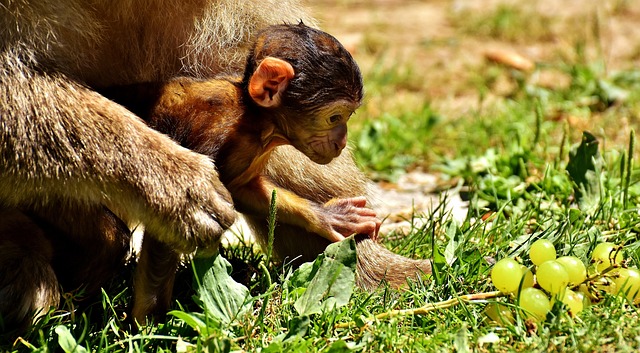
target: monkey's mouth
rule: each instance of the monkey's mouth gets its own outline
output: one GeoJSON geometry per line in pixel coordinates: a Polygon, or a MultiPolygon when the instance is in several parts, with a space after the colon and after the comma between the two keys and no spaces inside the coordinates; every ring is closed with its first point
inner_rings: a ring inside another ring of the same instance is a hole
{"type": "Polygon", "coordinates": [[[335,157],[319,156],[316,155],[315,157],[309,157],[313,162],[321,165],[325,165],[331,162],[335,157]]]}
{"type": "Polygon", "coordinates": [[[313,148],[313,153],[304,153],[315,163],[320,164],[322,165],[330,163],[330,162],[341,154],[342,150],[343,149],[336,149],[332,151],[330,152],[332,153],[322,153],[314,149],[313,148]]]}
{"type": "Polygon", "coordinates": [[[321,164],[325,164],[329,162],[340,155],[345,146],[329,140],[327,141],[325,137],[321,140],[317,140],[310,143],[309,146],[313,153],[306,153],[310,158],[313,162],[321,164]],[[321,161],[326,161],[323,163],[319,162],[321,161]]]}

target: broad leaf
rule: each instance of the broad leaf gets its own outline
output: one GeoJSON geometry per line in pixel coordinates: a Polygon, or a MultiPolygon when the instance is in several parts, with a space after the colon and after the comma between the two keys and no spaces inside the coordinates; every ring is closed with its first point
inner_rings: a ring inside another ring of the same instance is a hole
{"type": "Polygon", "coordinates": [[[432,244],[433,248],[432,255],[433,253],[432,260],[432,275],[437,285],[442,284],[443,278],[443,270],[447,265],[446,258],[444,254],[443,250],[438,247],[434,239],[432,239],[432,244]]]}
{"type": "Polygon", "coordinates": [[[177,310],[173,310],[168,313],[168,315],[171,315],[181,320],[193,329],[199,333],[206,332],[207,324],[200,318],[201,314],[197,313],[188,313],[183,311],[177,310]]]}
{"type": "Polygon", "coordinates": [[[58,343],[64,352],[69,353],[83,353],[87,352],[86,348],[78,344],[68,328],[62,325],[60,325],[55,328],[55,331],[58,336],[58,343]]]}
{"type": "Polygon", "coordinates": [[[300,273],[295,273],[292,280],[300,287],[307,283],[306,289],[299,299],[293,305],[300,315],[308,315],[319,313],[324,310],[340,307],[347,304],[351,296],[355,283],[356,259],[355,241],[352,236],[340,242],[332,244],[315,260],[313,264],[301,267],[300,273]]]}
{"type": "MultiPolygon", "coordinates": [[[[339,340],[334,342],[330,345],[326,351],[326,353],[337,353],[352,352],[356,349],[352,349],[346,342],[342,340],[339,340]]],[[[352,341],[351,346],[354,346],[352,341]]]]}
{"type": "Polygon", "coordinates": [[[302,339],[307,332],[311,322],[308,316],[300,316],[289,321],[288,325],[288,331],[284,337],[283,342],[294,341],[298,339],[302,339]]]}
{"type": "MultiPolygon", "coordinates": [[[[223,324],[228,324],[235,320],[235,318],[250,310],[251,306],[249,304],[252,298],[248,289],[244,286],[234,281],[230,275],[231,271],[231,266],[228,261],[221,256],[215,256],[209,268],[204,273],[201,278],[200,286],[197,295],[206,313],[212,317],[219,319],[223,324]]],[[[201,271],[205,264],[210,262],[211,258],[205,259],[194,259],[194,267],[201,271]]],[[[196,270],[199,277],[198,270],[196,270]]]]}
{"type": "Polygon", "coordinates": [[[600,184],[597,172],[602,163],[598,150],[598,141],[595,136],[590,133],[585,131],[582,138],[581,144],[576,148],[570,152],[570,158],[566,168],[569,175],[574,182],[574,191],[577,199],[580,204],[589,204],[599,197],[599,188],[600,184]]]}

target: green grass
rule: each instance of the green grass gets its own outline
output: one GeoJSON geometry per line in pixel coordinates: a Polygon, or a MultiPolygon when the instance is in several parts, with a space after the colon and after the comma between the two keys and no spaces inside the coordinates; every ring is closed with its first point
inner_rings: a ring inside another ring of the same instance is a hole
{"type": "Polygon", "coordinates": [[[455,25],[461,28],[462,33],[468,34],[479,35],[511,42],[524,43],[534,41],[546,41],[553,40],[556,36],[553,26],[555,22],[553,17],[535,8],[535,3],[519,5],[502,4],[494,8],[489,11],[483,12],[476,9],[471,10],[465,9],[451,14],[451,19],[455,25]]]}
{"type": "MultiPolygon", "coordinates": [[[[448,214],[425,214],[427,222],[404,237],[394,237],[386,243],[393,251],[416,257],[429,257],[436,252],[434,275],[410,285],[406,291],[395,291],[383,286],[372,294],[357,290],[339,307],[306,314],[296,309],[296,301],[309,285],[295,280],[288,268],[265,263],[265,256],[242,244],[227,250],[224,254],[240,269],[242,264],[254,271],[242,276],[252,295],[241,315],[221,319],[203,304],[195,306],[189,290],[178,293],[177,311],[161,323],[134,333],[126,328],[122,318],[130,299],[129,282],[116,283],[96,302],[83,310],[73,311],[73,306],[51,314],[12,347],[6,344],[5,349],[19,351],[72,351],[75,343],[91,351],[222,351],[305,352],[316,351],[349,352],[466,350],[495,351],[631,351],[640,348],[636,338],[640,333],[636,307],[620,298],[608,295],[575,318],[570,317],[562,307],[555,307],[545,322],[533,325],[520,317],[513,325],[497,325],[488,321],[482,313],[487,301],[506,301],[502,298],[471,302],[418,315],[403,315],[371,320],[374,315],[398,309],[409,309],[469,294],[493,291],[488,276],[493,261],[510,255],[526,261],[526,250],[535,239],[546,238],[553,241],[559,254],[577,256],[586,262],[589,251],[598,242],[607,240],[623,245],[630,265],[638,265],[640,258],[640,215],[636,206],[640,201],[639,171],[635,167],[627,177],[628,155],[635,155],[623,149],[600,149],[602,169],[597,170],[597,183],[601,188],[580,200],[576,198],[575,183],[566,170],[571,146],[580,142],[574,138],[552,139],[556,130],[564,131],[561,123],[543,120],[540,112],[555,104],[562,105],[565,96],[593,96],[593,92],[583,93],[585,83],[569,92],[555,92],[544,104],[539,97],[519,92],[515,97],[481,113],[465,127],[477,135],[454,139],[459,151],[453,158],[443,159],[437,168],[448,177],[463,178],[469,187],[470,208],[468,218],[459,225],[448,214]],[[273,283],[265,282],[265,265],[270,268],[273,283]],[[354,322],[349,329],[335,328],[336,323],[354,322]],[[499,343],[481,343],[489,337],[498,337],[499,343]],[[492,215],[489,221],[481,221],[486,214],[492,215]]],[[[383,125],[365,125],[358,140],[362,148],[364,137],[382,133],[393,135],[392,141],[372,142],[370,148],[388,155],[380,159],[362,160],[372,168],[396,168],[390,165],[378,167],[382,160],[426,153],[401,139],[413,140],[423,134],[439,141],[434,132],[439,122],[428,106],[417,112],[424,122],[399,128],[408,117],[382,116],[383,125]]],[[[209,291],[231,297],[228,291],[209,284],[209,291]]],[[[184,284],[189,282],[190,268],[181,271],[184,284]]]]}
{"type": "MultiPolygon", "coordinates": [[[[561,305],[555,306],[544,322],[528,322],[517,310],[515,323],[499,325],[488,320],[483,313],[487,302],[497,301],[515,306],[516,300],[502,297],[468,302],[431,312],[392,315],[394,309],[413,309],[467,295],[495,291],[488,278],[493,262],[509,255],[530,266],[526,250],[535,239],[551,239],[559,255],[573,255],[587,262],[594,245],[605,240],[623,245],[628,266],[640,266],[640,171],[638,164],[638,143],[629,147],[632,128],[640,118],[640,73],[636,68],[611,73],[600,59],[585,54],[590,43],[576,42],[569,53],[553,62],[538,63],[535,73],[525,74],[491,64],[480,66],[466,85],[477,93],[478,100],[455,113],[442,114],[427,97],[416,64],[388,65],[381,58],[365,72],[367,101],[354,118],[351,139],[358,161],[372,178],[391,180],[408,169],[421,168],[438,173],[442,179],[462,180],[470,207],[467,219],[459,223],[444,211],[413,215],[424,219],[406,236],[387,235],[382,242],[395,252],[415,258],[434,257],[434,274],[399,291],[382,286],[372,294],[353,287],[348,275],[342,280],[335,309],[322,308],[328,279],[318,280],[320,287],[312,287],[308,279],[285,266],[267,261],[267,256],[242,243],[224,250],[223,254],[233,265],[233,277],[247,286],[249,291],[220,289],[220,285],[204,279],[210,264],[199,264],[201,286],[194,285],[191,266],[180,270],[173,313],[161,322],[136,332],[127,327],[126,315],[131,299],[130,267],[98,297],[69,302],[60,310],[52,312],[16,342],[1,342],[1,351],[130,352],[146,351],[213,352],[401,352],[479,351],[484,352],[548,352],[637,351],[640,347],[640,323],[637,306],[617,296],[602,293],[599,301],[572,318],[561,305]],[[599,142],[594,170],[588,173],[585,162],[572,174],[566,169],[585,129],[593,133],[599,142]],[[220,314],[200,293],[218,293],[239,315],[220,314]],[[568,83],[551,87],[539,84],[536,77],[548,69],[568,83]],[[497,90],[498,81],[508,81],[509,91],[497,90]],[[589,175],[580,190],[578,174],[589,175]],[[299,299],[319,292],[321,300],[299,299]],[[384,319],[374,316],[389,313],[384,319]]],[[[527,11],[504,6],[481,20],[483,27],[470,27],[483,35],[518,42],[529,34],[540,40],[551,34],[539,27],[545,18],[532,18],[527,11]],[[514,32],[516,27],[533,28],[526,34],[514,32]],[[502,26],[503,21],[517,25],[502,26]]],[[[350,274],[352,254],[346,253],[341,271],[350,274]]],[[[219,284],[230,280],[218,272],[219,284]]]]}

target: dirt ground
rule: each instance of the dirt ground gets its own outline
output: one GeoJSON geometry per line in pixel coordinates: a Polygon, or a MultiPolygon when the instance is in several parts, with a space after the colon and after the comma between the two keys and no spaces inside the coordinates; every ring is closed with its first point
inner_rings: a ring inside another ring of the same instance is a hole
{"type": "MultiPolygon", "coordinates": [[[[615,0],[593,1],[569,0],[562,1],[550,0],[531,1],[503,0],[447,0],[418,1],[404,0],[383,0],[367,1],[343,0],[339,1],[309,1],[309,7],[319,19],[321,28],[332,34],[352,50],[355,57],[365,71],[375,56],[384,51],[386,56],[393,58],[399,63],[411,62],[420,68],[418,75],[423,75],[427,94],[430,99],[441,107],[460,106],[456,101],[473,94],[465,78],[484,64],[486,59],[485,54],[493,50],[504,50],[518,53],[535,62],[553,62],[573,55],[574,43],[580,39],[588,41],[597,35],[600,48],[590,48],[602,52],[590,54],[603,56],[610,71],[640,64],[640,0],[615,0]],[[521,8],[524,15],[530,14],[541,19],[536,22],[527,23],[531,28],[522,29],[521,37],[509,38],[493,38],[480,30],[474,33],[468,22],[480,21],[483,15],[496,11],[501,6],[511,6],[521,8]]],[[[549,84],[560,83],[553,77],[548,77],[549,84]]]]}
{"type": "MultiPolygon", "coordinates": [[[[575,43],[582,41],[598,44],[587,46],[587,56],[604,59],[608,70],[627,69],[640,64],[640,1],[634,0],[591,1],[573,0],[508,1],[490,0],[434,0],[430,1],[392,0],[339,0],[335,1],[307,1],[321,28],[337,37],[352,53],[365,73],[381,55],[400,65],[411,64],[420,84],[417,89],[397,93],[404,96],[400,104],[428,99],[433,107],[445,115],[456,115],[478,101],[478,91],[471,83],[489,60],[490,53],[495,52],[519,55],[530,64],[551,63],[569,59],[575,56],[575,43]],[[502,34],[494,35],[485,31],[481,20],[493,21],[491,15],[503,6],[522,9],[520,21],[528,27],[507,29],[502,34]]],[[[394,185],[375,185],[379,201],[375,206],[380,216],[388,217],[383,226],[382,234],[396,228],[409,229],[413,209],[419,214],[429,212],[444,196],[435,192],[437,183],[435,176],[418,172],[413,172],[404,176],[394,185]]],[[[536,78],[538,84],[552,88],[567,84],[567,79],[554,70],[538,70],[536,78]]],[[[457,219],[464,219],[467,204],[461,200],[455,190],[449,191],[448,208],[457,219]]],[[[380,110],[393,105],[383,97],[380,110]]],[[[492,94],[501,95],[499,86],[492,94]]],[[[390,102],[397,97],[387,97],[390,102]]]]}

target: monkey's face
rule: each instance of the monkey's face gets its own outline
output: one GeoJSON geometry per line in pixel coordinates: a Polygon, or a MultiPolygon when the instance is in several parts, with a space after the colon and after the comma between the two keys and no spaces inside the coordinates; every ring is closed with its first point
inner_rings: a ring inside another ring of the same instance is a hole
{"type": "MultiPolygon", "coordinates": [[[[270,120],[275,124],[263,134],[262,139],[268,144],[264,146],[274,146],[282,144],[291,144],[317,164],[326,164],[338,156],[347,144],[347,122],[351,115],[360,104],[362,97],[362,84],[358,67],[352,61],[349,67],[354,74],[355,79],[348,80],[351,84],[335,85],[340,79],[330,80],[333,74],[342,77],[339,73],[333,73],[323,76],[316,72],[312,75],[304,72],[297,75],[289,62],[275,57],[265,57],[258,65],[248,79],[247,86],[248,95],[259,108],[263,120],[270,120]],[[319,78],[314,87],[307,87],[301,79],[310,76],[319,78]]],[[[251,71],[249,66],[247,72],[251,71]]]]}
{"type": "Polygon", "coordinates": [[[287,133],[290,143],[308,157],[314,162],[320,164],[326,164],[335,158],[338,157],[347,144],[347,123],[350,117],[356,109],[358,105],[348,101],[339,101],[324,105],[321,109],[306,116],[300,116],[291,120],[298,122],[295,126],[290,126],[284,129],[287,133]]]}

